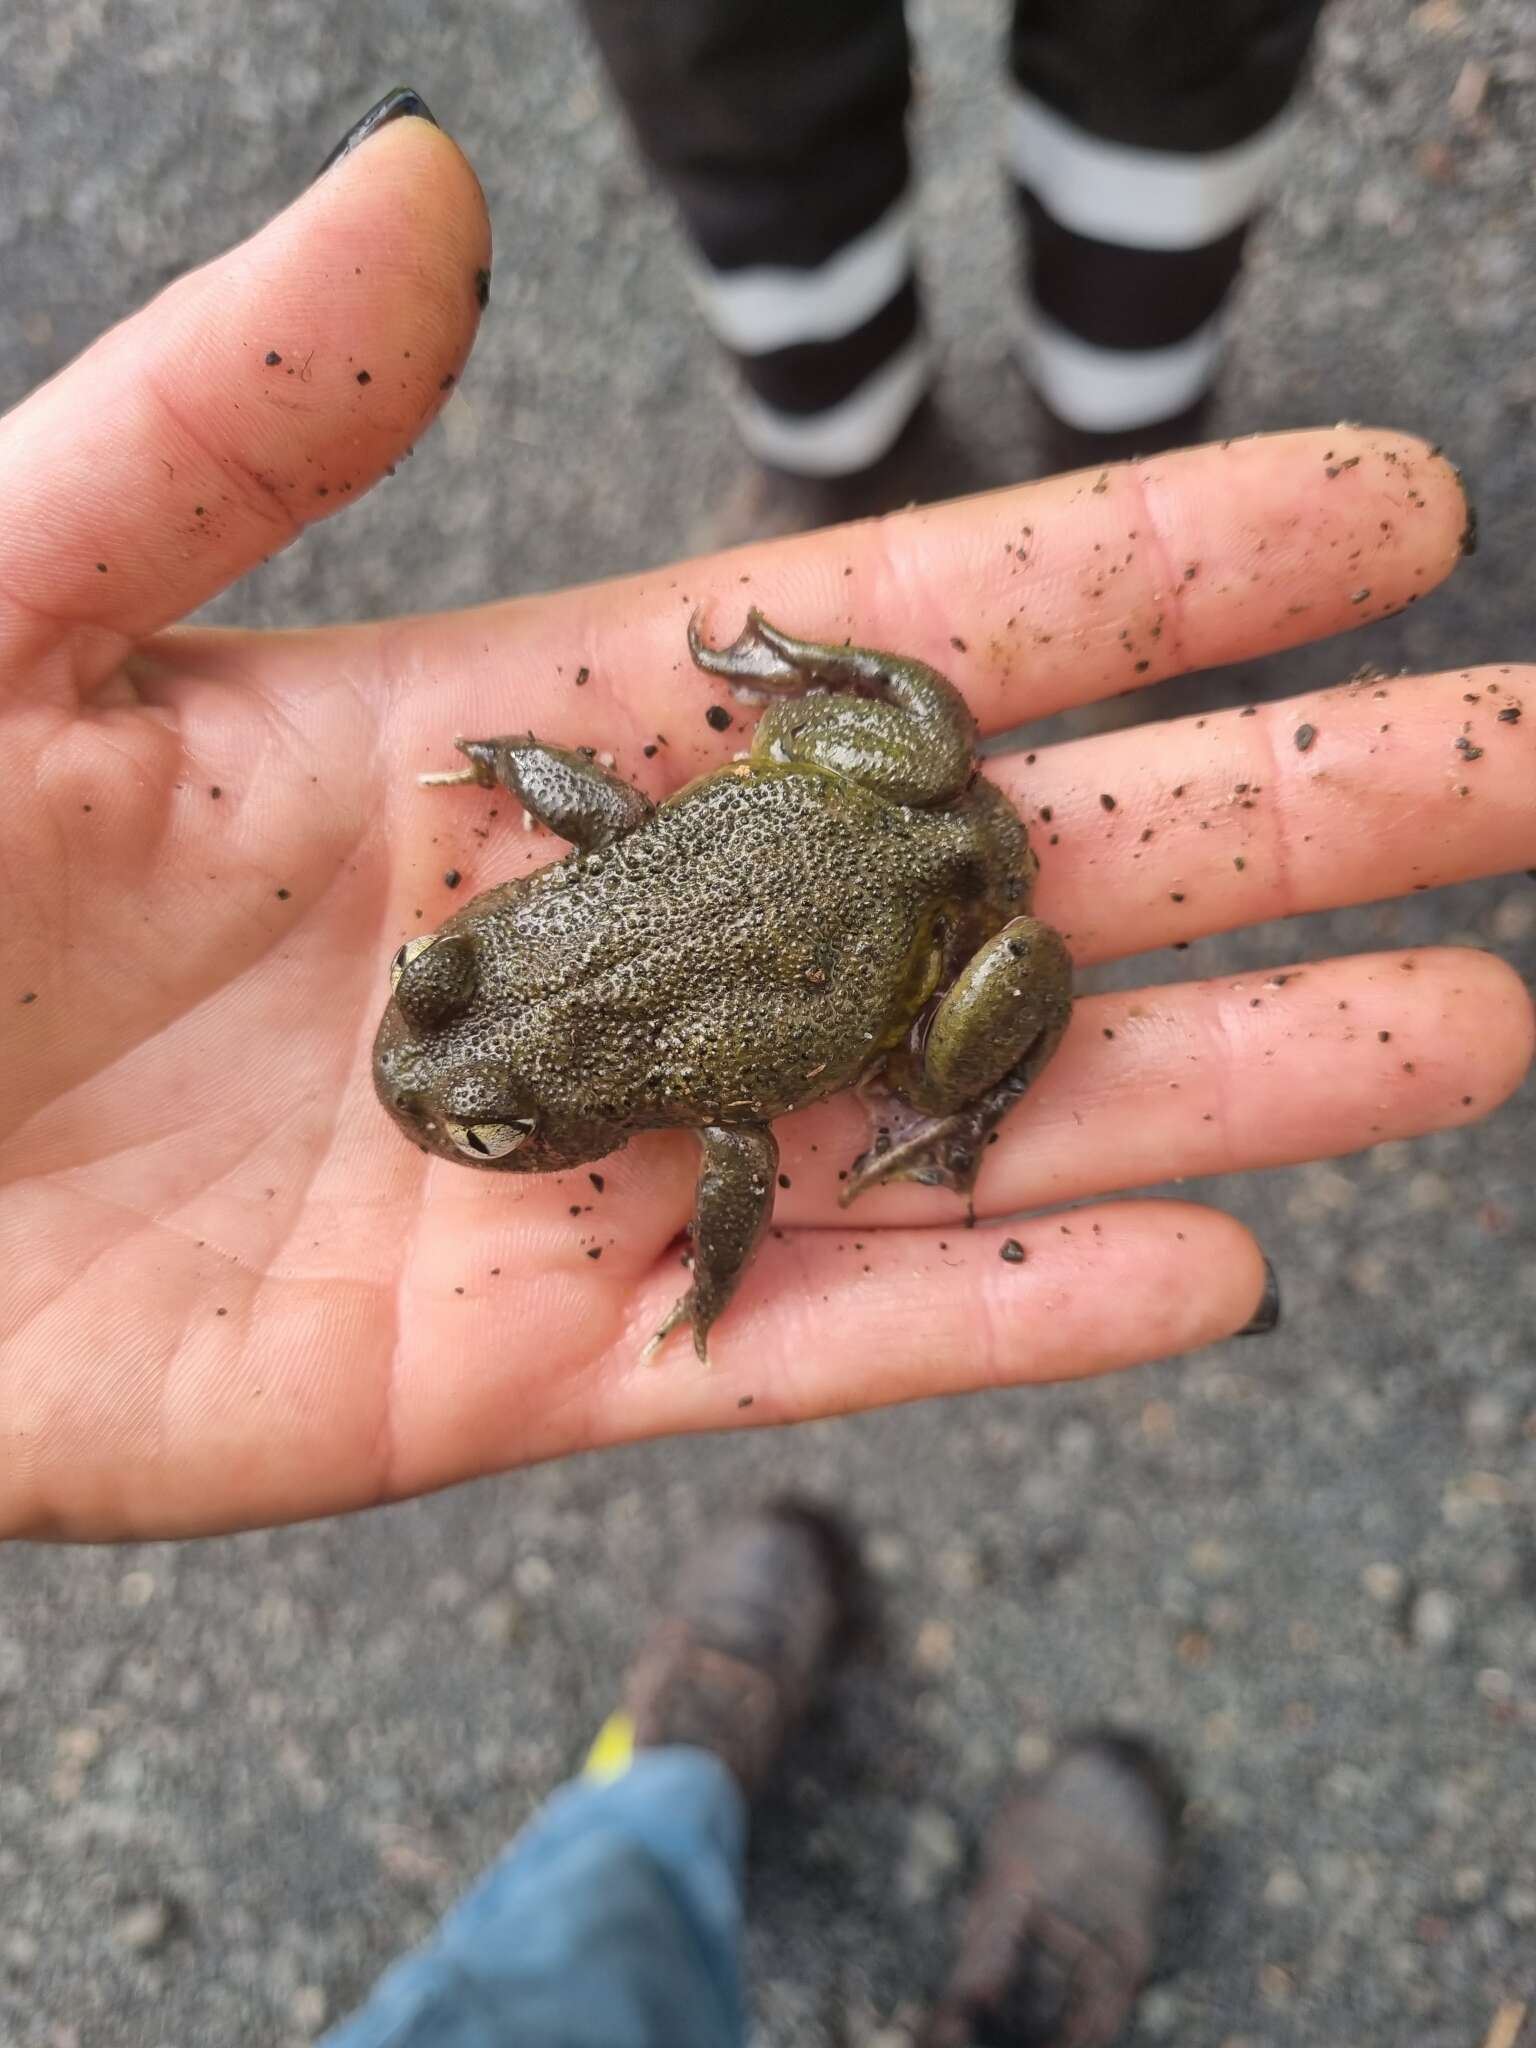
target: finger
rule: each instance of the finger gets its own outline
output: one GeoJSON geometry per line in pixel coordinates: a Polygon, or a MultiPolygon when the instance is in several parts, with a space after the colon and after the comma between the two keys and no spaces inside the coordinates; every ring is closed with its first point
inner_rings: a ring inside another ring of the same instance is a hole
{"type": "MultiPolygon", "coordinates": [[[[182,1536],[345,1510],[595,1446],[672,1432],[793,1420],[994,1385],[1084,1376],[1186,1351],[1242,1329],[1266,1295],[1265,1262],[1246,1230],[1220,1213],[1171,1202],[1118,1204],[1003,1230],[879,1233],[859,1252],[852,1233],[789,1232],[768,1243],[712,1341],[716,1366],[703,1372],[684,1340],[643,1366],[638,1353],[678,1290],[676,1265],[660,1258],[627,1325],[603,1313],[604,1352],[593,1362],[576,1340],[581,1308],[575,1283],[549,1274],[513,1321],[485,1310],[464,1319],[448,1360],[439,1331],[404,1338],[391,1357],[388,1289],[292,1289],[259,1346],[236,1346],[227,1372],[184,1370],[168,1384],[114,1338],[104,1381],[39,1392],[14,1433],[16,1455],[0,1478],[0,1524],[12,1533],[90,1541],[123,1534],[182,1536]],[[343,1363],[357,1354],[358,1324],[368,1337],[366,1379],[343,1363]],[[525,1342],[530,1320],[541,1327],[538,1346],[525,1342]],[[1003,1255],[1010,1237],[1025,1257],[1003,1255]]],[[[237,1317],[242,1279],[231,1273],[229,1318],[209,1321],[199,1343],[218,1343],[237,1317]]]]}
{"type": "Polygon", "coordinates": [[[1221,1213],[1176,1202],[1118,1203],[1001,1229],[883,1232],[860,1241],[853,1232],[793,1232],[766,1247],[726,1320],[712,1336],[713,1369],[702,1370],[683,1346],[663,1352],[654,1365],[635,1364],[639,1345],[663,1304],[672,1275],[659,1273],[622,1348],[616,1349],[590,1393],[596,1436],[614,1440],[748,1424],[773,1424],[988,1388],[1089,1376],[1194,1350],[1244,1328],[1264,1300],[1268,1278],[1260,1249],[1243,1226],[1221,1213]]]}
{"type": "MultiPolygon", "coordinates": [[[[1273,919],[1427,890],[1487,875],[1536,868],[1536,667],[1504,665],[1418,677],[1375,677],[1281,702],[1129,729],[989,761],[987,769],[1028,823],[1042,867],[1035,908],[1065,935],[1077,961],[1086,965],[1273,919]]],[[[407,887],[433,886],[449,854],[470,893],[551,857],[548,836],[522,834],[514,805],[496,798],[423,798],[402,775],[393,834],[407,887]]],[[[660,749],[637,779],[659,784],[660,749]]],[[[423,732],[422,756],[436,752],[423,732]]],[[[429,723],[429,705],[411,714],[429,723]]]]}
{"type": "Polygon", "coordinates": [[[1115,957],[1271,919],[1435,888],[1474,877],[1536,866],[1536,668],[1507,666],[1421,677],[1369,678],[1305,698],[1107,734],[988,764],[1028,822],[1043,867],[1036,908],[1063,932],[1080,963],[1115,957]]]}
{"type": "MultiPolygon", "coordinates": [[[[1063,1044],[987,1155],[977,1193],[978,1212],[994,1216],[1190,1177],[1281,1166],[1343,1154],[1481,1120],[1514,1092],[1529,1068],[1536,1034],[1531,998],[1520,978],[1502,961],[1471,949],[1436,948],[1316,962],[1302,967],[1093,996],[1080,1000],[1063,1044]]],[[[779,1224],[876,1230],[883,1222],[942,1222],[958,1215],[957,1197],[911,1186],[871,1190],[850,1213],[836,1207],[841,1174],[868,1137],[858,1104],[844,1098],[779,1125],[782,1170],[790,1185],[775,1208],[779,1224]]]]}
{"type": "Polygon", "coordinates": [[[554,738],[608,744],[649,786],[681,779],[738,747],[743,716],[724,738],[704,723],[706,710],[727,693],[692,669],[683,640],[688,613],[700,606],[713,636],[732,635],[748,602],[805,637],[873,645],[928,659],[960,684],[984,729],[1003,729],[1073,704],[1328,635],[1401,608],[1438,583],[1457,562],[1469,524],[1465,498],[1453,466],[1414,438],[1340,428],[1255,438],[1042,482],[602,584],[402,627],[392,634],[391,659],[409,677],[451,677],[451,698],[424,689],[407,708],[409,741],[447,759],[453,730],[503,730],[511,708],[554,738]],[[635,758],[660,732],[667,741],[657,764],[635,758]]]}
{"type": "Polygon", "coordinates": [[[136,639],[182,616],[304,529],[364,493],[432,420],[470,350],[490,257],[484,201],[466,160],[433,124],[409,117],[378,131],[251,240],[172,286],[0,421],[0,468],[7,496],[0,531],[0,677],[16,678],[27,662],[68,636],[76,636],[70,678],[88,687],[116,663],[123,638],[136,639]]]}

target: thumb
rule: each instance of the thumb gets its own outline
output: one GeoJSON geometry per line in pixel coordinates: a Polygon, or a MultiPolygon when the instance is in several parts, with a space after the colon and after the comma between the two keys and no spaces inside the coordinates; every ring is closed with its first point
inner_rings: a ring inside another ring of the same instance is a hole
{"type": "Polygon", "coordinates": [[[87,691],[117,664],[124,645],[172,623],[374,483],[434,418],[468,355],[489,284],[490,232],[483,196],[469,165],[412,93],[394,93],[363,119],[308,192],[249,241],[174,284],[0,421],[0,692],[21,687],[24,669],[69,640],[71,681],[87,691]]]}

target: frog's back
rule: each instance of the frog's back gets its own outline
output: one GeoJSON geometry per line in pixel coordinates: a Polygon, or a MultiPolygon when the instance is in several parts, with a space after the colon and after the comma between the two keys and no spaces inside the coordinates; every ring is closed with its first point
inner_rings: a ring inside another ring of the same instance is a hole
{"type": "Polygon", "coordinates": [[[589,1085],[635,1122],[697,1122],[773,1115],[849,1083],[909,1022],[930,964],[936,921],[948,906],[973,899],[982,884],[982,858],[965,808],[937,813],[893,804],[849,781],[815,772],[739,763],[681,791],[631,836],[601,853],[574,857],[540,876],[483,932],[539,1017],[540,1035],[563,1034],[589,1085]]]}

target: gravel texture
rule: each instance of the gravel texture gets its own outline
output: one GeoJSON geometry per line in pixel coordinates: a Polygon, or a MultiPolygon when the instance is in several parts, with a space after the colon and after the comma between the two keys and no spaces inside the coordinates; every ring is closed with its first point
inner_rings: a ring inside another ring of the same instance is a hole
{"type": "MultiPolygon", "coordinates": [[[[0,2041],[22,2048],[310,2040],[436,1914],[570,1766],[607,1707],[649,1596],[712,1517],[743,1494],[787,1481],[839,1498],[860,1519],[889,1607],[885,1654],[851,1670],[758,1836],[752,1953],[760,2044],[892,2048],[943,1963],[954,1903],[1002,1774],[1074,1721],[1105,1719],[1154,1732],[1188,1773],[1195,1819],[1166,1962],[1129,2038],[1188,2047],[1478,2048],[1536,1988],[1536,1244],[1531,1193],[1536,1097],[1530,1090],[1483,1128],[1201,1191],[1250,1220],[1281,1270],[1287,1319],[1280,1333],[1112,1382],[990,1396],[736,1440],[696,1441],[587,1459],[353,1519],[187,1547],[8,1554],[0,1603],[0,2041]]],[[[392,482],[213,607],[220,618],[279,623],[463,603],[665,559],[737,471],[714,362],[691,317],[665,210],[647,192],[571,19],[546,0],[215,8],[209,0],[17,0],[0,21],[0,400],[9,403],[176,272],[257,227],[385,85],[414,82],[475,157],[498,228],[494,305],[465,386],[472,434],[433,433],[392,482]]],[[[1482,552],[1413,614],[1263,668],[1162,689],[1159,711],[1332,680],[1366,659],[1394,669],[1533,654],[1536,23],[1526,0],[1340,0],[1329,22],[1294,180],[1256,247],[1219,419],[1223,431],[1358,417],[1428,433],[1464,462],[1484,515],[1482,552]]],[[[993,162],[999,10],[972,0],[921,6],[923,236],[953,415],[1015,476],[1036,468],[1036,428],[1009,356],[1007,215],[993,162]]],[[[1536,888],[1515,877],[1206,944],[1135,970],[1152,979],[1437,938],[1487,945],[1536,972],[1536,888]]]]}

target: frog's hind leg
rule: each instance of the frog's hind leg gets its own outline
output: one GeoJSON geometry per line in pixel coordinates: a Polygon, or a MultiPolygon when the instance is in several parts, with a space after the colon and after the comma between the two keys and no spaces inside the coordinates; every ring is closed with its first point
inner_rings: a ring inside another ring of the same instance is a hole
{"type": "Polygon", "coordinates": [[[925,663],[874,650],[801,641],[779,631],[753,608],[742,633],[728,648],[712,648],[702,639],[697,614],[689,624],[689,654],[701,670],[788,699],[770,707],[757,726],[752,755],[762,763],[809,766],[845,776],[898,803],[927,806],[951,802],[967,788],[975,769],[976,727],[962,694],[944,677],[925,663]]]}
{"type": "Polygon", "coordinates": [[[531,734],[478,740],[458,739],[454,743],[470,764],[463,769],[422,775],[417,780],[424,786],[474,785],[486,789],[506,787],[535,819],[583,852],[598,852],[626,836],[651,816],[655,807],[642,792],[597,765],[586,753],[539,742],[531,734]]]}
{"type": "Polygon", "coordinates": [[[730,1300],[771,1219],[779,1148],[770,1126],[703,1127],[698,1133],[703,1151],[693,1230],[693,1283],[675,1305],[641,1355],[646,1359],[653,1357],[667,1336],[682,1324],[692,1325],[695,1352],[708,1365],[707,1340],[710,1328],[730,1300]]]}
{"type": "Polygon", "coordinates": [[[869,1187],[895,1179],[971,1193],[991,1135],[1055,1052],[1071,1015],[1071,966],[1064,944],[1054,929],[1029,916],[1012,920],[979,949],[938,1004],[919,1039],[888,1058],[884,1078],[899,1100],[872,1147],[855,1162],[840,1198],[845,1206],[869,1187]]]}

